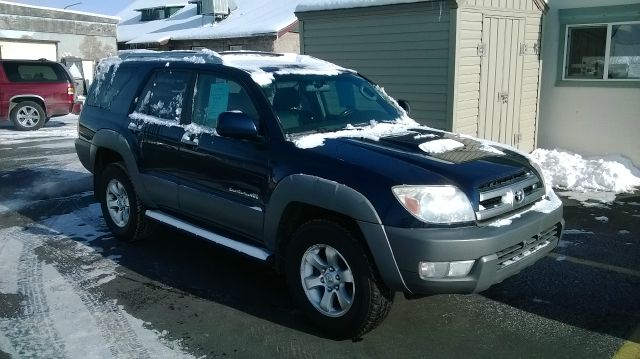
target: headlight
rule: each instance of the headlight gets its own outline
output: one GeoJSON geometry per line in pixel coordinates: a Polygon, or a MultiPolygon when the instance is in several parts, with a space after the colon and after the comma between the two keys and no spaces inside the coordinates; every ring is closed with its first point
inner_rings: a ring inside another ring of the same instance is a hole
{"type": "Polygon", "coordinates": [[[465,194],[457,188],[453,186],[397,186],[392,189],[393,193],[406,210],[420,220],[431,223],[449,223],[474,221],[476,218],[471,204],[465,194]]]}

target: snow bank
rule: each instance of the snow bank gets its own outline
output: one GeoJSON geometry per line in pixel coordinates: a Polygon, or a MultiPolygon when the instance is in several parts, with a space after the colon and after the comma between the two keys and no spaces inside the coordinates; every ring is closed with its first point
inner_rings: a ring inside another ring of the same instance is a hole
{"type": "Polygon", "coordinates": [[[537,149],[529,156],[542,167],[546,182],[554,187],[570,191],[581,192],[610,192],[619,193],[632,191],[640,185],[640,177],[635,176],[632,171],[638,171],[634,168],[629,168],[620,162],[601,159],[584,159],[581,155],[555,150],[537,149]]]}

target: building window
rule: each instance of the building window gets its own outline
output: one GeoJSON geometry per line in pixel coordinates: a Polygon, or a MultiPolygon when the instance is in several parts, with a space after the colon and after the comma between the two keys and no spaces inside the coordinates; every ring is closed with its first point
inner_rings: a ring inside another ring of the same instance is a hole
{"type": "Polygon", "coordinates": [[[229,51],[241,51],[243,50],[243,46],[241,45],[229,45],[229,51]]]}
{"type": "Polygon", "coordinates": [[[640,22],[622,22],[618,23],[579,25],[567,25],[564,64],[563,80],[618,81],[640,81],[640,22]]]}
{"type": "Polygon", "coordinates": [[[184,7],[182,6],[172,6],[168,7],[163,7],[140,9],[136,11],[141,12],[141,21],[151,21],[165,19],[170,17],[176,13],[184,7]]]}

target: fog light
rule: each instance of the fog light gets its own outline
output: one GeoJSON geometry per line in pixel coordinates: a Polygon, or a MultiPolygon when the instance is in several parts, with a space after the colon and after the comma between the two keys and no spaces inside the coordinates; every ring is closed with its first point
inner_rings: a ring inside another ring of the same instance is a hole
{"type": "Polygon", "coordinates": [[[468,275],[472,268],[476,260],[470,260],[466,261],[442,262],[419,262],[419,275],[421,279],[438,278],[450,278],[463,277],[468,275]]]}

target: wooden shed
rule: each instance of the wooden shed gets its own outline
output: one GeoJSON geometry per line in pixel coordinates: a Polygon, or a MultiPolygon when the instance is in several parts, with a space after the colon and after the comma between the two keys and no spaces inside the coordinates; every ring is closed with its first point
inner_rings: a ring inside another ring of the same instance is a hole
{"type": "Polygon", "coordinates": [[[543,0],[384,0],[372,1],[350,0],[341,2],[322,0],[306,0],[299,5],[296,14],[300,20],[301,52],[324,59],[355,70],[383,86],[392,97],[409,100],[412,106],[412,118],[429,126],[497,141],[515,146],[525,151],[534,150],[536,143],[540,73],[540,46],[542,17],[548,8],[543,0]]]}

